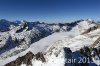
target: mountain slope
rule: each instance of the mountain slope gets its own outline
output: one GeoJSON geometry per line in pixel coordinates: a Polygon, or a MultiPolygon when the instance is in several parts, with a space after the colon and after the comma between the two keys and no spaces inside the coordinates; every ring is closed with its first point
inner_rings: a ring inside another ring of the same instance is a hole
{"type": "MultiPolygon", "coordinates": [[[[91,46],[97,39],[100,35],[100,29],[98,28],[93,30],[93,31],[91,30],[88,32],[86,32],[87,30],[97,25],[94,21],[90,20],[81,20],[74,22],[70,24],[49,24],[37,23],[37,22],[33,24],[34,23],[26,23],[28,22],[20,23],[19,25],[7,32],[0,33],[6,36],[5,37],[7,38],[5,41],[2,42],[9,41],[7,42],[11,41],[10,44],[11,42],[13,43],[9,45],[9,43],[2,43],[0,46],[5,48],[6,47],[10,46],[10,50],[6,49],[3,49],[8,51],[6,51],[1,53],[0,56],[0,66],[6,65],[4,66],[17,66],[21,65],[21,66],[25,65],[40,66],[50,66],[48,65],[55,66],[73,66],[73,63],[72,65],[67,63],[65,63],[67,58],[71,59],[69,58],[75,57],[76,59],[77,53],[80,57],[82,55],[79,52],[79,51],[82,47],[87,46],[91,46]],[[10,36],[11,40],[6,40],[9,39],[9,38],[10,36]],[[65,27],[66,27],[66,29],[62,28],[65,27]],[[37,42],[36,40],[40,39],[37,42]],[[8,38],[6,35],[8,34],[8,38]],[[27,59],[29,59],[29,63],[28,61],[27,59]],[[69,29],[70,27],[70,31],[69,29]],[[84,33],[85,31],[86,33],[84,33]],[[34,42],[35,40],[36,42],[34,42]],[[77,50],[78,52],[76,52],[77,50]],[[64,31],[66,32],[63,32],[64,31]],[[58,33],[55,33],[56,32],[58,33]],[[15,41],[12,41],[13,40],[15,41]],[[6,45],[8,46],[5,46],[6,45]],[[13,45],[15,46],[12,46],[13,45]]],[[[2,36],[3,38],[1,38],[1,39],[5,38],[2,36]]]]}
{"type": "MultiPolygon", "coordinates": [[[[44,52],[44,56],[46,60],[46,63],[44,63],[40,60],[37,60],[33,59],[32,62],[33,66],[49,66],[47,65],[55,66],[53,65],[59,66],[64,65],[65,63],[64,56],[65,58],[64,53],[65,50],[63,50],[64,47],[68,47],[71,48],[72,52],[73,52],[80,49],[85,46],[91,46],[98,36],[100,36],[100,29],[97,30],[90,33],[90,36],[84,36],[85,35],[81,36],[77,37],[77,36],[74,38],[70,39],[70,41],[68,40],[69,41],[65,40],[66,41],[62,40],[58,40],[57,42],[54,42],[54,44],[50,46],[49,45],[49,49],[48,47],[46,51],[44,50],[46,52],[44,52]],[[93,39],[89,37],[92,36],[94,36],[94,38],[93,39]],[[97,36],[94,35],[96,34],[97,36]],[[58,62],[61,61],[60,63],[58,62]],[[87,37],[87,39],[85,38],[87,37]]],[[[30,51],[35,54],[36,54],[35,50],[37,49],[36,47],[34,51],[34,48],[30,47],[32,48],[26,51],[25,50],[25,54],[26,52],[30,51]]],[[[66,54],[68,50],[69,53],[68,49],[66,49],[66,50],[66,54]]],[[[70,66],[69,65],[69,64],[66,64],[66,65],[70,66]]],[[[44,51],[41,51],[39,52],[43,52],[44,51]]],[[[69,58],[68,55],[67,57],[69,58]]],[[[23,52],[22,54],[24,54],[23,52]]]]}

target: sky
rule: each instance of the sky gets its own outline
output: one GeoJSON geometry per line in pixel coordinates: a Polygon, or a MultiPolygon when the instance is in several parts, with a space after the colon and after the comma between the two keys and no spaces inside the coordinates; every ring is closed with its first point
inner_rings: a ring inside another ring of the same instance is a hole
{"type": "Polygon", "coordinates": [[[18,20],[36,21],[45,22],[67,22],[81,19],[85,19],[90,18],[90,19],[99,20],[100,22],[100,0],[0,0],[0,19],[6,19],[11,21],[18,20]]]}

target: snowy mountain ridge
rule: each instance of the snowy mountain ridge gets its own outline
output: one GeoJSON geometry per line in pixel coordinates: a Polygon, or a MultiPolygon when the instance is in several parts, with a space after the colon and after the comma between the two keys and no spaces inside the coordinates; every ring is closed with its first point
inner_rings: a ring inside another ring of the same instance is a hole
{"type": "MultiPolygon", "coordinates": [[[[72,55],[73,56],[71,56],[67,54],[67,58],[69,58],[68,56],[73,57],[74,57],[74,53],[73,52],[75,52],[85,46],[91,46],[100,36],[100,25],[96,23],[92,20],[88,19],[90,20],[80,20],[70,23],[64,24],[58,23],[60,24],[50,24],[35,22],[24,22],[15,24],[8,30],[3,31],[3,32],[0,30],[1,31],[0,34],[1,37],[0,38],[1,39],[0,46],[0,62],[1,66],[5,65],[6,66],[21,66],[25,65],[26,66],[30,65],[35,66],[50,66],[48,65],[55,66],[75,66],[72,64],[65,63],[66,61],[66,56],[65,56],[67,52],[72,55]],[[28,54],[30,55],[29,59],[30,61],[29,63],[25,61],[24,63],[24,59],[21,57],[27,57],[26,59],[28,59],[27,55],[28,54]],[[22,60],[20,63],[17,61],[22,60]],[[69,47],[70,49],[70,50],[68,49],[69,47]],[[73,51],[72,52],[68,52],[71,51],[73,51]],[[14,62],[10,62],[13,61],[15,61],[14,62]],[[31,60],[30,58],[31,56],[31,60]],[[15,64],[13,63],[15,62],[15,64]],[[19,60],[16,60],[17,59],[19,60]],[[59,62],[60,61],[62,62],[59,62]]],[[[80,53],[79,54],[80,56],[80,53]]]]}

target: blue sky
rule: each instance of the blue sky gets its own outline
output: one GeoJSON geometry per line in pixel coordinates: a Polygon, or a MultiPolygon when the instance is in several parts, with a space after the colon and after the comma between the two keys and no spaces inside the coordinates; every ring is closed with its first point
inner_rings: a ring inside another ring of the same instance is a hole
{"type": "Polygon", "coordinates": [[[90,18],[96,20],[100,20],[100,0],[0,0],[0,19],[3,19],[12,20],[10,21],[15,20],[21,20],[34,21],[38,21],[43,22],[41,21],[48,22],[65,22],[72,21],[84,18],[84,19],[86,18],[90,18]]]}

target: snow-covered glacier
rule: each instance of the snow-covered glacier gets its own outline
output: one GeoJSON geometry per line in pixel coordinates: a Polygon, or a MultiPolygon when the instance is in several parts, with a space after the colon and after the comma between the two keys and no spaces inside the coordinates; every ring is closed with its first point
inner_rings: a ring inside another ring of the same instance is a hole
{"type": "Polygon", "coordinates": [[[36,22],[18,21],[13,22],[2,19],[1,21],[0,19],[0,66],[95,66],[100,65],[100,24],[93,20],[88,19],[86,20],[79,20],[74,22],[68,23],[53,23],[53,24],[36,22]]]}

